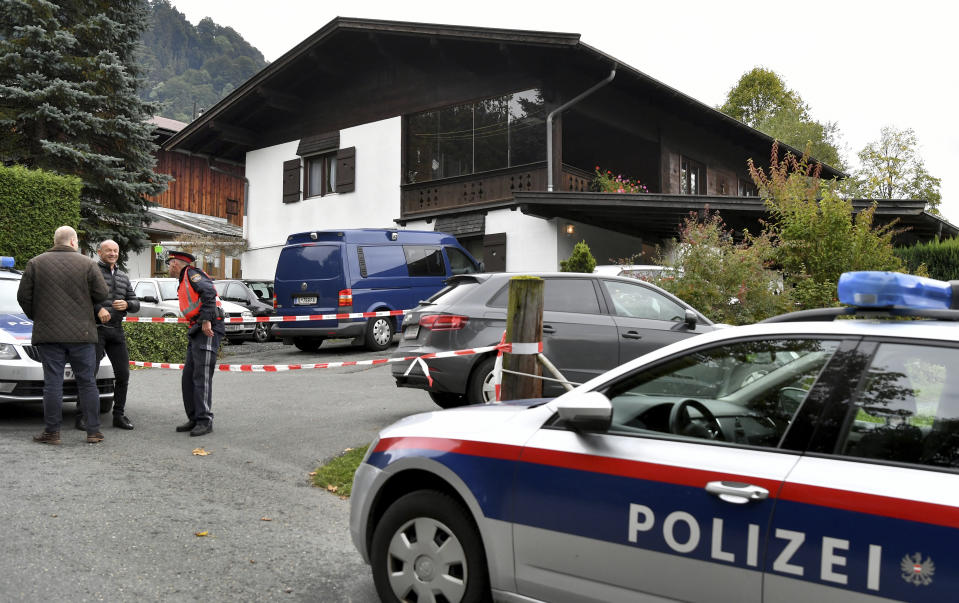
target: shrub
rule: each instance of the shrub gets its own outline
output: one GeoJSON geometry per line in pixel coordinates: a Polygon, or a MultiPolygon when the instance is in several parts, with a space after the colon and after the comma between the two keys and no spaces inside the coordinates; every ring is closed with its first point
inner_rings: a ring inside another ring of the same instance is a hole
{"type": "Polygon", "coordinates": [[[126,334],[130,360],[145,362],[159,362],[180,363],[184,361],[187,344],[187,330],[186,325],[177,324],[128,322],[123,324],[126,334]]]}
{"type": "Polygon", "coordinates": [[[773,256],[772,244],[767,236],[750,237],[746,232],[743,240],[737,243],[717,212],[709,214],[707,207],[707,217],[701,221],[694,211],[680,226],[679,258],[674,266],[664,272],[663,276],[656,280],[656,284],[678,296],[714,321],[731,324],[748,324],[788,311],[791,297],[778,286],[778,274],[765,268],[773,256]]]}
{"type": "Polygon", "coordinates": [[[16,267],[23,268],[28,260],[52,247],[54,230],[63,225],[78,226],[80,222],[80,194],[82,186],[80,179],[72,176],[64,176],[40,170],[30,170],[21,166],[0,166],[0,255],[14,256],[16,267]]]}
{"type": "Polygon", "coordinates": [[[592,255],[588,246],[584,240],[575,245],[568,259],[560,262],[560,270],[563,272],[569,272],[592,273],[596,266],[596,260],[592,255]]]}
{"type": "Polygon", "coordinates": [[[910,247],[896,249],[896,255],[902,259],[910,272],[916,273],[924,264],[931,278],[942,280],[954,280],[959,279],[959,239],[954,238],[943,241],[931,241],[924,243],[918,243],[910,247]]]}

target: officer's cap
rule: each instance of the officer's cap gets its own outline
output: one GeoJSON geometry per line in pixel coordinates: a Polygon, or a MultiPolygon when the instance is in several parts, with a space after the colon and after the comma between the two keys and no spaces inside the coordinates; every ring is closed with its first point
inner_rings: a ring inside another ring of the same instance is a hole
{"type": "Polygon", "coordinates": [[[169,251],[165,262],[168,263],[173,259],[176,259],[187,263],[191,263],[195,261],[195,257],[191,254],[183,251],[172,250],[169,251]]]}

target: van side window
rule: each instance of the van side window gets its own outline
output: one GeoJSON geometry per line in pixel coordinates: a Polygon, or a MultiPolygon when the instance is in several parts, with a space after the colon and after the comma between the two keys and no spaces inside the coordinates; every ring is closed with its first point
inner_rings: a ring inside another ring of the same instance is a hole
{"type": "Polygon", "coordinates": [[[401,249],[393,244],[384,246],[366,246],[358,247],[358,256],[362,277],[407,277],[407,262],[401,249]]]}
{"type": "Polygon", "coordinates": [[[415,246],[403,246],[406,262],[410,276],[446,276],[445,263],[441,248],[437,247],[415,246]]]}
{"type": "Polygon", "coordinates": [[[477,268],[467,255],[455,247],[447,247],[446,250],[452,275],[465,274],[469,274],[477,272],[477,268]]]}

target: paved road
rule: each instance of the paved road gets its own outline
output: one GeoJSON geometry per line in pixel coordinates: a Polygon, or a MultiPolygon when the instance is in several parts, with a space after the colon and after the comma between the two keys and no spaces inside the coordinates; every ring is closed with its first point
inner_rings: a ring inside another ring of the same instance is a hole
{"type": "MultiPolygon", "coordinates": [[[[0,555],[0,600],[149,601],[377,601],[368,567],[362,563],[348,536],[348,502],[309,485],[309,472],[347,447],[367,444],[381,427],[411,413],[436,409],[423,392],[395,388],[387,367],[378,366],[267,374],[219,373],[214,378],[215,432],[196,439],[172,429],[184,420],[179,391],[180,372],[158,369],[134,370],[127,409],[137,428],[129,432],[104,425],[105,442],[88,446],[82,432],[72,429],[75,405],[67,404],[61,447],[32,443],[31,436],[43,429],[40,406],[0,405],[0,456],[3,493],[0,502],[3,535],[0,555]],[[191,451],[201,445],[210,456],[194,456],[191,451]]],[[[384,356],[328,343],[316,354],[305,354],[279,344],[228,346],[228,362],[281,364],[366,359],[384,356]]]]}

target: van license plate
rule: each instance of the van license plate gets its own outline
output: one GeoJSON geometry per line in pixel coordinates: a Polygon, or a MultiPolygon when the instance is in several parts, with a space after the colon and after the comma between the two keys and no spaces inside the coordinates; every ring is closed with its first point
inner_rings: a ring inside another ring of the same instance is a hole
{"type": "Polygon", "coordinates": [[[317,296],[304,296],[302,297],[298,297],[294,299],[294,305],[308,305],[312,306],[317,304],[317,296]]]}
{"type": "Polygon", "coordinates": [[[411,325],[406,328],[404,332],[404,339],[416,339],[418,335],[419,329],[419,325],[418,324],[414,325],[411,325]]]}

